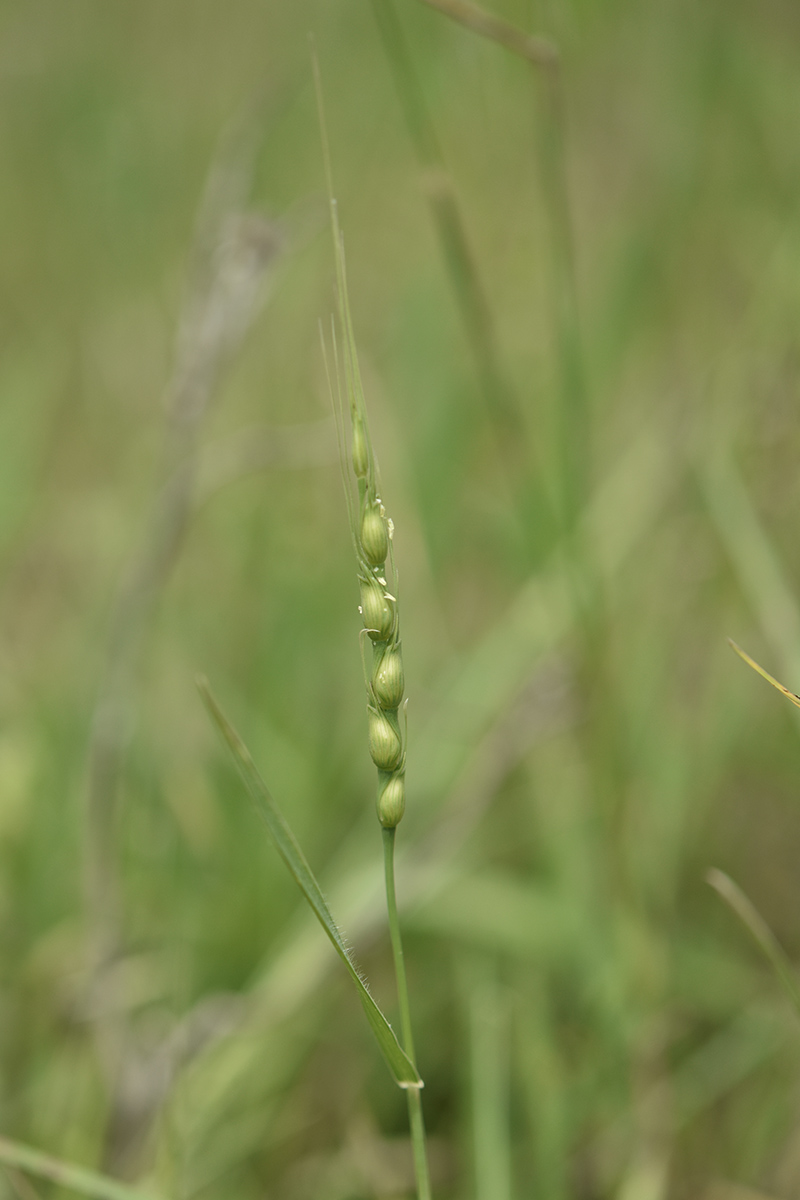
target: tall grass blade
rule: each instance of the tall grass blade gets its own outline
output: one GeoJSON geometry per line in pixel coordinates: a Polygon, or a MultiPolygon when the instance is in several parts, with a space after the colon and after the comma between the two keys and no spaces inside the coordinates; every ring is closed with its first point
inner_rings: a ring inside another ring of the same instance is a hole
{"type": "Polygon", "coordinates": [[[98,1200],[160,1200],[153,1193],[144,1191],[90,1170],[42,1153],[34,1148],[0,1137],[0,1163],[53,1182],[64,1188],[98,1200]]]}
{"type": "Polygon", "coordinates": [[[212,718],[227,744],[246,787],[266,824],[277,849],[344,964],[356,987],[366,1016],[396,1082],[402,1088],[420,1088],[424,1084],[410,1059],[403,1050],[386,1018],[372,997],[354,962],[341,932],[335,922],[318,883],[294,835],[257,770],[250,754],[240,737],[225,716],[211,691],[207,680],[201,677],[196,683],[212,718]]]}
{"type": "MultiPolygon", "coordinates": [[[[706,876],[707,881],[727,903],[747,928],[773,967],[796,1011],[800,1016],[800,991],[793,966],[776,937],[764,919],[747,896],[731,878],[718,869],[711,869],[706,876]]],[[[774,682],[769,676],[764,676],[774,682]]]]}

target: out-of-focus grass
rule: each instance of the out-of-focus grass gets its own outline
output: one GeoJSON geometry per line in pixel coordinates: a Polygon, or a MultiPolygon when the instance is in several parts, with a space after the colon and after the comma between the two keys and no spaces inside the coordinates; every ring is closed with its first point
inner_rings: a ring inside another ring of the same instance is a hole
{"type": "Polygon", "coordinates": [[[203,437],[209,447],[246,426],[311,422],[327,414],[316,325],[332,308],[332,272],[306,35],[313,28],[322,66],[354,316],[378,451],[402,545],[404,644],[410,700],[408,802],[398,869],[437,1197],[472,1197],[511,1167],[511,1195],[640,1199],[798,1191],[797,1039],[792,1016],[757,953],[702,881],[711,862],[733,874],[796,958],[800,747],[793,715],[727,651],[729,633],[796,690],[798,451],[800,236],[797,229],[800,20],[791,3],[495,4],[494,11],[559,43],[564,65],[568,178],[590,415],[589,542],[604,601],[579,635],[555,523],[535,500],[524,555],[508,494],[558,496],[558,367],[548,217],[535,153],[544,113],[524,66],[408,0],[395,0],[456,187],[525,433],[512,460],[500,461],[420,187],[417,166],[368,3],[63,5],[47,0],[0,11],[0,560],[2,564],[0,712],[0,1132],[66,1158],[150,1181],[168,1196],[386,1197],[411,1193],[402,1096],[391,1089],[325,941],[309,921],[218,752],[192,687],[198,668],[211,676],[293,824],[383,1003],[391,1007],[390,964],[379,916],[379,835],[372,808],[346,519],[337,465],[268,470],[231,484],[201,506],[146,640],[118,834],[126,952],[103,1004],[126,1008],[145,1088],[165,1062],[156,1052],[186,1012],[216,1014],[219,1036],[178,1072],[150,1123],[109,1129],[109,1090],[94,1035],[100,1015],[86,999],[87,929],[81,886],[86,751],[114,589],[143,528],[158,470],[166,379],[197,207],[221,134],[249,104],[260,145],[251,206],[285,218],[291,244],[276,290],[227,379],[203,437]],[[475,1105],[472,1071],[493,1081],[503,1119],[475,1105]],[[489,994],[503,1007],[493,1026],[481,1008],[489,994]]]}

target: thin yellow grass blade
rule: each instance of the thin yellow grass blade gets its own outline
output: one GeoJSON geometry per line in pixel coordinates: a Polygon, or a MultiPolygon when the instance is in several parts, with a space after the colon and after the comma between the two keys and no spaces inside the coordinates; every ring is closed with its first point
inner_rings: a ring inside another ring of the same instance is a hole
{"type": "Polygon", "coordinates": [[[729,643],[736,653],[752,668],[773,686],[785,696],[795,705],[800,707],[800,696],[794,693],[778,681],[756,662],[740,647],[731,639],[728,638],[729,643]]]}

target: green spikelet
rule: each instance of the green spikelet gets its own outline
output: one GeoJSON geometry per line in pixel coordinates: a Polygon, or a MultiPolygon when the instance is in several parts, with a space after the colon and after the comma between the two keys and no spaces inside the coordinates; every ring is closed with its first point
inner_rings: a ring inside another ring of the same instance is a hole
{"type": "Polygon", "coordinates": [[[378,580],[373,578],[367,578],[360,581],[361,597],[361,610],[365,627],[373,641],[387,641],[392,634],[395,618],[395,602],[378,580]]]}
{"type": "Polygon", "coordinates": [[[379,706],[385,710],[396,710],[402,701],[404,690],[404,673],[401,648],[399,643],[381,647],[375,646],[374,665],[372,684],[373,694],[379,706]]]}
{"type": "Polygon", "coordinates": [[[385,713],[378,709],[368,708],[370,754],[379,769],[386,772],[392,772],[399,766],[402,758],[402,744],[399,732],[395,725],[385,713]]]}
{"type": "Polygon", "coordinates": [[[379,502],[374,502],[366,507],[362,516],[360,532],[361,548],[368,563],[373,566],[383,566],[387,558],[389,547],[389,541],[387,524],[379,502]]]}
{"type": "Polygon", "coordinates": [[[380,823],[385,829],[393,829],[398,825],[404,813],[405,805],[405,776],[403,771],[396,771],[386,776],[379,783],[379,792],[377,804],[377,810],[380,823]]]}

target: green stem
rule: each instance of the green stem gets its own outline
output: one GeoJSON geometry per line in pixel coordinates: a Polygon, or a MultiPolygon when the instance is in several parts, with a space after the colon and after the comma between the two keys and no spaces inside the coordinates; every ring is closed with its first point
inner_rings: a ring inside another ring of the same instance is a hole
{"type": "MultiPolygon", "coordinates": [[[[383,837],[386,891],[389,926],[396,976],[403,1048],[410,1059],[416,1066],[407,981],[396,899],[394,867],[395,828],[383,828],[383,837]]],[[[431,1200],[431,1189],[420,1088],[410,1086],[406,1090],[417,1187],[418,1200],[431,1200]]]]}

